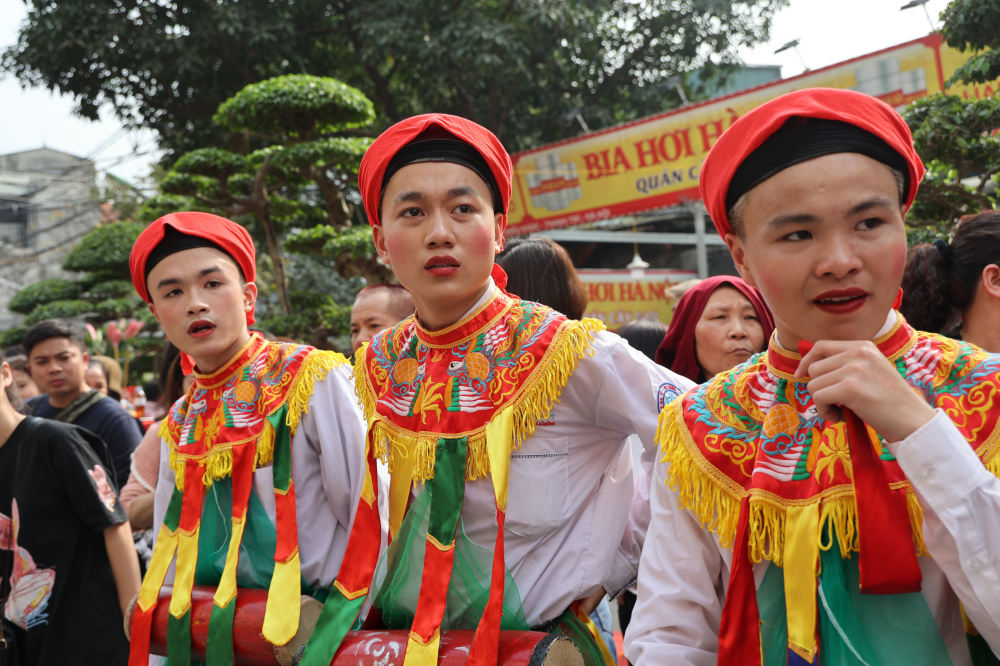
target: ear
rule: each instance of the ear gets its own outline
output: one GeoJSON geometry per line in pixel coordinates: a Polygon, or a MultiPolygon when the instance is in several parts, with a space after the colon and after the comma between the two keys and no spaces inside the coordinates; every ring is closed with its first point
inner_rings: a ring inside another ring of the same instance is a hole
{"type": "Polygon", "coordinates": [[[725,238],[726,243],[734,260],[734,263],[740,275],[746,283],[752,286],[757,286],[753,276],[752,270],[748,262],[744,240],[734,233],[728,233],[725,238]]]}
{"type": "Polygon", "coordinates": [[[149,311],[156,319],[158,323],[161,323],[157,313],[156,310],[155,306],[151,301],[148,305],[148,309],[149,311]]]}
{"type": "Polygon", "coordinates": [[[502,213],[495,213],[494,222],[495,250],[495,254],[498,254],[503,251],[505,237],[504,237],[506,225],[506,215],[502,213]]]}
{"type": "Polygon", "coordinates": [[[386,244],[384,231],[382,225],[374,225],[372,228],[373,238],[376,251],[379,257],[386,265],[390,265],[390,259],[386,244]]]}
{"type": "Polygon", "coordinates": [[[247,314],[254,310],[258,294],[258,290],[254,282],[248,282],[243,285],[244,303],[244,309],[247,314]]]}
{"type": "Polygon", "coordinates": [[[996,264],[990,264],[983,269],[981,281],[982,287],[991,297],[1000,299],[1000,267],[996,264]]]}
{"type": "Polygon", "coordinates": [[[2,387],[5,388],[10,387],[13,383],[13,377],[11,368],[7,362],[3,362],[0,366],[0,378],[2,378],[2,387]]]}
{"type": "Polygon", "coordinates": [[[84,351],[82,357],[83,355],[83,361],[84,365],[88,365],[90,361],[90,357],[88,352],[84,351]]]}

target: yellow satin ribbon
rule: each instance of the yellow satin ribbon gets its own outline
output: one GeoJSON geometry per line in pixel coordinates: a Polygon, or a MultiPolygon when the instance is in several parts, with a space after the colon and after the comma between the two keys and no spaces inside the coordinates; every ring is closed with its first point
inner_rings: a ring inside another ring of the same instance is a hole
{"type": "Polygon", "coordinates": [[[789,648],[808,662],[813,663],[818,649],[816,633],[817,603],[816,599],[819,552],[819,523],[820,515],[818,503],[802,506],[791,506],[786,509],[783,561],[789,648]]]}

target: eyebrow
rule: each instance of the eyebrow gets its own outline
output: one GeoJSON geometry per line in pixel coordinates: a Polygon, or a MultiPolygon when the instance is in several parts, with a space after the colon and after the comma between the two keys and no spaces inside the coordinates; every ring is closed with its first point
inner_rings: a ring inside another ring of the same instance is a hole
{"type": "Polygon", "coordinates": [[[470,186],[461,186],[450,189],[447,194],[448,198],[453,198],[462,196],[471,195],[478,196],[478,192],[470,186]]]}
{"type": "Polygon", "coordinates": [[[394,203],[406,202],[411,201],[419,201],[425,199],[425,195],[421,192],[417,191],[407,191],[398,195],[395,200],[394,203]]]}
{"type": "Polygon", "coordinates": [[[881,196],[875,196],[854,206],[847,211],[847,216],[850,217],[870,210],[876,208],[891,208],[895,205],[891,201],[881,196]]]}
{"type": "Polygon", "coordinates": [[[779,215],[769,221],[766,226],[771,229],[794,224],[812,223],[818,221],[815,215],[803,213],[793,214],[779,215]]]}
{"type": "MultiPolygon", "coordinates": [[[[198,272],[197,277],[199,279],[216,272],[222,273],[222,269],[217,266],[210,266],[198,272]]],[[[175,277],[165,278],[158,283],[156,288],[158,289],[166,286],[180,284],[181,280],[175,277]]]]}

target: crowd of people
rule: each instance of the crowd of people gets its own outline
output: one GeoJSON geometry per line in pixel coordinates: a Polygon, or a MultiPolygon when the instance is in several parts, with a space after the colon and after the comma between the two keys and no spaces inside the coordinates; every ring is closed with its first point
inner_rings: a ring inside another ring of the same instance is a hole
{"type": "Polygon", "coordinates": [[[134,245],[130,265],[135,291],[148,303],[167,340],[157,383],[161,418],[146,429],[122,407],[122,373],[112,359],[88,356],[81,329],[65,321],[40,321],[0,367],[0,539],[4,620],[1,644],[12,664],[145,664],[164,652],[170,663],[233,664],[239,622],[275,646],[292,645],[301,666],[328,666],[350,630],[404,629],[406,664],[436,665],[443,631],[464,629],[469,665],[497,664],[503,629],[557,633],[574,642],[587,666],[615,664],[608,599],[617,599],[628,662],[641,666],[665,664],[996,664],[1000,641],[1000,409],[1000,212],[963,217],[952,239],[907,249],[904,219],[924,173],[907,127],[891,107],[858,92],[816,89],[790,93],[749,112],[722,135],[701,167],[702,198],[740,273],[681,284],[670,323],[637,319],[613,333],[585,315],[587,294],[565,249],[547,238],[504,238],[512,182],[511,161],[496,137],[471,121],[441,114],[412,117],[389,128],[367,149],[358,182],[377,252],[400,284],[368,286],[357,295],[349,320],[353,358],[283,340],[255,329],[256,269],[253,240],[242,226],[208,213],[177,212],[153,222],[134,245]],[[196,584],[212,590],[209,628],[194,624],[196,584]],[[267,590],[266,606],[235,610],[247,589],[267,590]],[[303,595],[323,604],[321,613],[303,614],[303,595]]]}

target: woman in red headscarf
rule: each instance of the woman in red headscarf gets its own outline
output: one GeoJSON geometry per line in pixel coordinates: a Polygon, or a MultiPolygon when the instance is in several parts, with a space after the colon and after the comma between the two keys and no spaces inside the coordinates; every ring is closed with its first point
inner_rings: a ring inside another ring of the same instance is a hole
{"type": "MultiPolygon", "coordinates": [[[[506,293],[506,276],[493,259],[503,249],[506,215],[510,204],[512,169],[507,152],[492,133],[466,119],[431,113],[399,122],[376,140],[365,155],[358,179],[377,251],[412,297],[417,314],[378,334],[356,354],[357,389],[367,419],[369,447],[387,459],[392,470],[389,519],[394,551],[371,582],[376,562],[367,554],[346,558],[370,567],[339,579],[301,661],[302,666],[327,666],[368,594],[387,628],[408,630],[405,664],[436,665],[442,628],[476,630],[468,645],[468,666],[496,665],[500,629],[535,629],[569,635],[581,649],[587,666],[613,665],[613,658],[595,635],[586,611],[606,589],[615,595],[633,580],[639,548],[621,544],[633,491],[628,436],[638,433],[651,462],[659,404],[692,384],[653,363],[593,320],[572,320],[540,304],[506,293]]],[[[355,524],[351,539],[361,539],[367,527],[355,524]]],[[[468,641],[457,633],[450,641],[468,641]]]]}
{"type": "Polygon", "coordinates": [[[747,360],[753,355],[762,351],[774,328],[770,311],[756,289],[746,284],[741,278],[732,276],[716,276],[702,281],[685,292],[675,307],[668,331],[656,353],[656,362],[693,381],[700,383],[747,360]]]}

